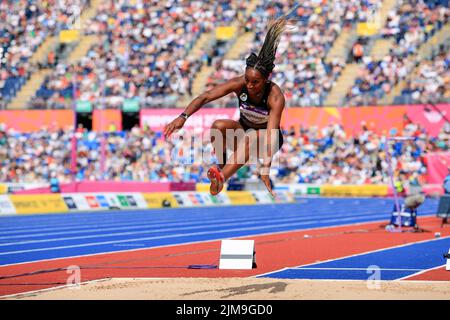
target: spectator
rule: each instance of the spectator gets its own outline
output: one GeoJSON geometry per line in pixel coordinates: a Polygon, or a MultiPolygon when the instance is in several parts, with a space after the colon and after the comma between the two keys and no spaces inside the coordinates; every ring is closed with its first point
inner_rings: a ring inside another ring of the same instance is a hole
{"type": "Polygon", "coordinates": [[[18,89],[25,81],[38,67],[30,62],[30,58],[47,37],[57,35],[61,30],[70,28],[75,20],[79,17],[79,13],[86,7],[86,0],[48,1],[41,2],[32,0],[33,1],[0,1],[0,69],[2,72],[0,79],[5,80],[5,84],[0,87],[0,94],[3,100],[9,101],[16,93],[18,89]]]}
{"type": "Polygon", "coordinates": [[[364,54],[364,48],[360,41],[358,41],[353,45],[352,49],[353,61],[357,63],[359,63],[361,60],[364,54]]]}
{"type": "Polygon", "coordinates": [[[51,173],[50,184],[50,189],[52,193],[59,193],[61,192],[60,188],[60,184],[58,178],[56,176],[55,172],[53,172],[51,173]]]}
{"type": "Polygon", "coordinates": [[[449,173],[445,178],[443,183],[443,187],[446,194],[450,194],[450,166],[448,169],[449,173]]]}

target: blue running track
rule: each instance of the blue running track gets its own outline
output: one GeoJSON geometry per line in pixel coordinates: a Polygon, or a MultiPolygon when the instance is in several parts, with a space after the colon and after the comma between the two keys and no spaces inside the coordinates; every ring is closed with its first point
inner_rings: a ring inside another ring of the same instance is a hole
{"type": "MultiPolygon", "coordinates": [[[[307,198],[291,204],[189,208],[140,210],[136,211],[119,211],[0,217],[0,266],[26,262],[122,251],[207,241],[324,227],[328,227],[376,221],[388,223],[394,203],[392,199],[376,198],[307,198]]],[[[419,216],[434,215],[437,209],[438,200],[428,198],[419,209],[419,216]]]]}
{"type": "Polygon", "coordinates": [[[311,279],[367,280],[374,272],[379,272],[379,280],[394,280],[406,277],[425,270],[435,268],[444,265],[446,261],[443,257],[443,254],[448,252],[450,247],[450,236],[446,238],[431,240],[373,252],[345,258],[294,268],[290,268],[260,276],[260,277],[271,278],[311,279]]]}

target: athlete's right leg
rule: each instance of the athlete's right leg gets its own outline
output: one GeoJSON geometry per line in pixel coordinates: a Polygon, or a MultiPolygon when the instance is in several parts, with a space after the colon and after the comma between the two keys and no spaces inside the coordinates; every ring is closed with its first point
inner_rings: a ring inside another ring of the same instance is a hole
{"type": "Polygon", "coordinates": [[[235,153],[239,142],[238,137],[234,134],[236,130],[240,129],[243,131],[242,126],[237,121],[226,119],[221,119],[213,122],[211,129],[211,142],[214,148],[215,153],[219,163],[218,168],[214,166],[209,169],[207,173],[208,179],[211,181],[210,190],[211,195],[217,195],[221,191],[226,180],[221,170],[225,165],[228,159],[226,152],[227,148],[233,150],[233,154],[235,153]],[[232,138],[227,139],[227,130],[231,130],[233,134],[232,138]]]}
{"type": "Polygon", "coordinates": [[[234,141],[227,141],[226,136],[226,130],[229,129],[234,130],[241,129],[243,130],[242,126],[236,121],[228,119],[220,119],[214,121],[211,127],[212,130],[217,130],[211,134],[211,142],[215,151],[216,156],[218,160],[219,166],[222,169],[227,161],[227,156],[226,152],[227,148],[235,151],[238,144],[237,138],[235,137],[234,141]]]}

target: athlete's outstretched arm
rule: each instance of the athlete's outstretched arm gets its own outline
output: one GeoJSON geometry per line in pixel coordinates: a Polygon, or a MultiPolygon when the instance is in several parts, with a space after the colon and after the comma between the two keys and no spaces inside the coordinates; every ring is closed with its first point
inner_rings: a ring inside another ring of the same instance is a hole
{"type": "MultiPolygon", "coordinates": [[[[227,95],[232,92],[238,92],[245,84],[243,75],[232,79],[222,84],[217,85],[212,89],[205,92],[201,94],[193,100],[191,102],[186,108],[184,112],[188,117],[196,112],[204,105],[210,102],[218,99],[227,95]]],[[[182,128],[186,120],[182,117],[178,117],[168,124],[166,126],[164,130],[164,136],[169,137],[173,132],[182,128]]]]}
{"type": "Polygon", "coordinates": [[[267,147],[263,161],[263,165],[261,175],[261,179],[264,183],[269,192],[274,195],[270,182],[269,175],[270,168],[272,163],[272,159],[278,148],[277,148],[281,142],[276,140],[280,137],[277,130],[280,130],[280,125],[282,113],[284,109],[285,105],[285,99],[283,94],[279,88],[275,86],[274,93],[269,96],[268,102],[270,107],[270,111],[267,128],[266,137],[267,147]]]}

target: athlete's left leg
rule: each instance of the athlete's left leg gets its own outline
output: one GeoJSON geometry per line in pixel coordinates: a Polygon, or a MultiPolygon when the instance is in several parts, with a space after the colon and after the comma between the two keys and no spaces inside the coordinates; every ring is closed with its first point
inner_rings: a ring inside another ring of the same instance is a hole
{"type": "MultiPolygon", "coordinates": [[[[248,131],[246,132],[241,131],[242,135],[235,140],[235,143],[232,149],[234,150],[222,168],[222,170],[218,167],[214,166],[209,169],[207,173],[208,177],[211,182],[210,188],[210,192],[213,196],[221,192],[225,182],[240,168],[248,162],[249,156],[250,144],[251,144],[250,140],[258,140],[256,139],[250,139],[250,135],[248,131]]],[[[253,132],[253,136],[257,137],[256,136],[256,130],[248,130],[253,132]]]]}
{"type": "MultiPolygon", "coordinates": [[[[267,139],[267,129],[253,130],[251,129],[246,131],[245,144],[240,144],[235,152],[229,158],[233,161],[228,161],[225,165],[222,170],[225,180],[227,180],[232,176],[244,165],[250,160],[254,164],[258,163],[258,159],[264,159],[269,155],[267,139]]],[[[280,130],[279,129],[272,131],[271,138],[271,150],[270,154],[273,155],[280,150],[281,146],[283,143],[283,137],[280,130]]]]}
{"type": "Polygon", "coordinates": [[[210,189],[210,194],[215,195],[221,191],[226,180],[221,170],[225,165],[228,160],[226,156],[226,150],[227,148],[235,152],[238,145],[240,145],[239,133],[243,136],[244,132],[242,127],[239,122],[228,119],[220,119],[214,121],[211,128],[211,142],[219,162],[217,167],[214,166],[209,169],[207,173],[208,178],[211,182],[210,189]],[[227,131],[231,131],[235,134],[227,138],[227,131]]]}
{"type": "MultiPolygon", "coordinates": [[[[269,151],[261,149],[267,147],[267,130],[254,130],[250,129],[245,132],[244,141],[240,140],[233,153],[221,170],[217,167],[213,167],[208,170],[208,177],[211,182],[210,192],[214,195],[218,194],[223,189],[223,184],[251,159],[256,163],[259,158],[264,159],[269,151]]],[[[272,133],[271,154],[273,155],[280,149],[283,142],[283,137],[279,129],[272,133]]]]}

